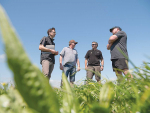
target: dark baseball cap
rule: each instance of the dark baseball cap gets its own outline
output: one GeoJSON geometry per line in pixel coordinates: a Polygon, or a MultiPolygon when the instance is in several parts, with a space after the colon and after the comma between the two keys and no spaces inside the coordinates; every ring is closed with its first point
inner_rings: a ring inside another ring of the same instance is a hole
{"type": "Polygon", "coordinates": [[[111,33],[114,28],[119,28],[121,32],[122,29],[118,26],[116,26],[110,29],[110,31],[111,33]]]}
{"type": "Polygon", "coordinates": [[[76,44],[79,43],[74,40],[70,40],[69,43],[69,44],[74,43],[76,44]]]}

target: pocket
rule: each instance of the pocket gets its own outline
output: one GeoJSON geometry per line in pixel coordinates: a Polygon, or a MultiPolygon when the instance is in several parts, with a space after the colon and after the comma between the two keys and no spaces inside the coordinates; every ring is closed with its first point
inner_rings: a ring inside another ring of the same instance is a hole
{"type": "Polygon", "coordinates": [[[73,51],[73,54],[76,55],[77,53],[77,51],[73,51]]]}
{"type": "Polygon", "coordinates": [[[65,63],[64,67],[70,67],[70,65],[66,64],[65,63]]]}
{"type": "Polygon", "coordinates": [[[114,62],[114,66],[117,68],[119,65],[119,61],[120,63],[119,59],[115,59],[114,62]]]}
{"type": "Polygon", "coordinates": [[[40,56],[44,59],[45,59],[49,58],[49,54],[43,54],[40,56]]]}

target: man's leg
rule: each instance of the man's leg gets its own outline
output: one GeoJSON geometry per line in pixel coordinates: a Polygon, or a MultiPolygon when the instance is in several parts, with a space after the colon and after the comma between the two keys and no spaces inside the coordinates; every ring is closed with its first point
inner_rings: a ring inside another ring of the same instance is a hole
{"type": "MultiPolygon", "coordinates": [[[[130,81],[130,79],[134,78],[133,77],[131,73],[129,71],[127,67],[127,70],[125,67],[123,71],[125,72],[123,72],[125,76],[126,74],[128,76],[127,80],[130,81]]],[[[128,62],[126,59],[125,62],[128,68],[128,62]]]]}
{"type": "Polygon", "coordinates": [[[49,61],[47,60],[43,60],[42,63],[42,71],[45,76],[45,77],[49,78],[49,61]]]}
{"type": "Polygon", "coordinates": [[[88,84],[88,81],[93,79],[93,75],[94,75],[93,71],[95,71],[93,67],[94,66],[88,66],[86,72],[86,77],[87,79],[86,84],[88,84]]]}
{"type": "Polygon", "coordinates": [[[123,70],[120,69],[123,69],[122,61],[124,60],[118,59],[113,59],[112,62],[113,71],[114,71],[116,75],[119,83],[120,82],[124,79],[123,78],[122,74],[123,70]]]}
{"type": "Polygon", "coordinates": [[[51,78],[51,74],[54,68],[54,64],[51,62],[49,62],[49,76],[48,74],[49,80],[51,78]]]}
{"type": "Polygon", "coordinates": [[[117,71],[119,70],[114,69],[119,83],[120,82],[123,80],[122,71],[117,71]]]}
{"type": "Polygon", "coordinates": [[[126,74],[128,76],[127,80],[129,81],[131,81],[129,80],[133,78],[132,73],[131,75],[128,69],[124,69],[123,71],[125,72],[123,72],[125,76],[126,74]]]}
{"type": "MultiPolygon", "coordinates": [[[[70,66],[66,65],[63,67],[63,71],[66,76],[67,77],[68,77],[69,71],[69,67],[70,66]]],[[[61,78],[61,88],[63,86],[63,82],[61,78]]]]}
{"type": "Polygon", "coordinates": [[[95,78],[99,84],[101,84],[101,80],[100,82],[101,78],[101,71],[100,66],[93,66],[95,69],[95,78]]]}
{"type": "Polygon", "coordinates": [[[76,68],[74,67],[73,66],[70,70],[70,84],[72,88],[75,81],[76,68]]]}

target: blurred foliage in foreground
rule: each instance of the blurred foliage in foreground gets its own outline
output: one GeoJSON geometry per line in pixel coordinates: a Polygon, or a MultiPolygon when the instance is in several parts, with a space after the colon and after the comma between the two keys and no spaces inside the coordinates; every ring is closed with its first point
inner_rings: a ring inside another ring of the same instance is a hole
{"type": "Polygon", "coordinates": [[[63,80],[63,89],[52,88],[49,84],[47,79],[43,75],[38,68],[33,65],[30,61],[23,48],[22,45],[16,35],[15,31],[9,22],[5,12],[0,5],[0,28],[3,40],[5,46],[5,50],[7,57],[7,62],[9,67],[14,74],[15,88],[11,86],[9,87],[4,84],[0,89],[0,113],[112,113],[146,113],[150,112],[150,67],[148,62],[143,63],[142,67],[136,69],[132,73],[134,79],[128,82],[126,77],[124,77],[123,81],[118,85],[110,81],[107,81],[102,85],[92,82],[87,85],[74,86],[74,88],[71,88],[64,74],[62,74],[63,80]]]}

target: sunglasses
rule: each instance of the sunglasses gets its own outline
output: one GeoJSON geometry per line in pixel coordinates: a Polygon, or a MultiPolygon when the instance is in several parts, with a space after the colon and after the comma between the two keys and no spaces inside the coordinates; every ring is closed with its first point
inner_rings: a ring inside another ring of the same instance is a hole
{"type": "Polygon", "coordinates": [[[57,32],[53,32],[51,33],[55,33],[57,32]]]}
{"type": "MultiPolygon", "coordinates": [[[[71,42],[74,43],[76,45],[78,43],[71,42]]],[[[70,42],[70,44],[71,44],[71,43],[70,42]]]]}
{"type": "Polygon", "coordinates": [[[94,45],[98,45],[96,44],[91,44],[94,45]]]}

